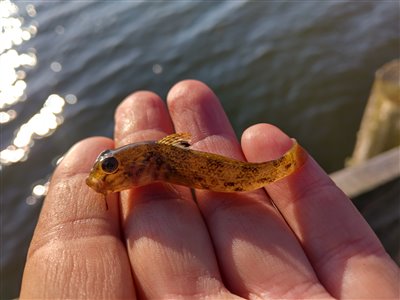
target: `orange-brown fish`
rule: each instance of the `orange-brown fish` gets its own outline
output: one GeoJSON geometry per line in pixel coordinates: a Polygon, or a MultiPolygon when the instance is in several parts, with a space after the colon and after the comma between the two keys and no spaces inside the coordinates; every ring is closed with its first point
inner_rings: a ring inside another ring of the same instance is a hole
{"type": "Polygon", "coordinates": [[[189,139],[190,135],[186,133],[179,133],[170,135],[158,141],[140,142],[131,144],[112,150],[103,151],[98,157],[86,181],[87,185],[96,191],[105,195],[110,192],[116,192],[158,181],[163,181],[174,184],[182,185],[198,189],[204,189],[221,192],[235,192],[255,190],[289,175],[303,165],[307,156],[302,147],[294,140],[292,148],[281,157],[275,160],[259,163],[251,163],[236,160],[219,155],[190,149],[189,139]]]}

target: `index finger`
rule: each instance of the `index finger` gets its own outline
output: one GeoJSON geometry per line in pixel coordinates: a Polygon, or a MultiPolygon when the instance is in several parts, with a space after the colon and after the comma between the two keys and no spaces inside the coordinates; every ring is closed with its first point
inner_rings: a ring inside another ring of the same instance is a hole
{"type": "Polygon", "coordinates": [[[21,298],[112,298],[116,297],[131,298],[135,296],[128,259],[124,246],[120,239],[119,229],[117,199],[110,199],[109,211],[105,211],[104,196],[94,192],[85,184],[85,180],[96,157],[102,150],[113,147],[112,140],[98,137],[82,141],[75,145],[66,155],[54,173],[51,182],[30,247],[24,272],[21,291],[21,298]]]}

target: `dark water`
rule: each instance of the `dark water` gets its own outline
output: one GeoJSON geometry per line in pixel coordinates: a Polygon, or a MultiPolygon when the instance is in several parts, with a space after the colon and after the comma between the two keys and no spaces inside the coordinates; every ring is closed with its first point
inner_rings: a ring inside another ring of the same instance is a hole
{"type": "Polygon", "coordinates": [[[60,156],[79,140],[92,135],[112,135],[114,109],[126,95],[138,89],[151,89],[164,97],[172,85],[180,80],[190,78],[202,80],[215,90],[228,114],[238,135],[248,126],[258,122],[269,122],[277,125],[302,142],[328,172],[340,169],[352,151],[358,127],[373,79],[374,71],[386,62],[399,56],[399,5],[397,1],[328,1],[276,2],[225,1],[219,2],[155,1],[96,2],[82,1],[58,2],[16,2],[17,9],[8,1],[2,1],[0,5],[2,27],[0,92],[1,110],[0,120],[1,124],[1,298],[17,297],[26,253],[41,205],[46,182],[60,156]],[[3,42],[12,36],[16,40],[9,45],[3,42]]]}

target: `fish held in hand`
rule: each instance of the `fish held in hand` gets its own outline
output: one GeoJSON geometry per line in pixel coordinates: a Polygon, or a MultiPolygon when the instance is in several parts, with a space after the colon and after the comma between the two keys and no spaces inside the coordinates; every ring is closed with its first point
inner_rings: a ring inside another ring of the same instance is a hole
{"type": "Polygon", "coordinates": [[[190,134],[184,133],[170,135],[158,141],[139,142],[123,146],[113,150],[105,150],[98,156],[86,181],[87,185],[96,191],[105,195],[111,192],[116,192],[158,181],[162,181],[198,189],[203,189],[220,192],[237,192],[254,190],[281,179],[291,174],[303,165],[307,156],[305,151],[294,139],[292,148],[278,159],[259,163],[253,163],[236,160],[219,155],[190,149],[190,134]]]}

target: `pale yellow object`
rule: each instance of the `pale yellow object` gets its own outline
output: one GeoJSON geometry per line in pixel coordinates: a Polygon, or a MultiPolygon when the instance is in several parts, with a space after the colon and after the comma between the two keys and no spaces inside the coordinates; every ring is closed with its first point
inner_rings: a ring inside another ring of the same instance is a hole
{"type": "Polygon", "coordinates": [[[382,66],[375,74],[375,79],[369,99],[365,110],[357,137],[356,144],[351,158],[347,161],[346,165],[351,166],[358,165],[379,154],[400,145],[400,59],[396,59],[382,66]]]}

